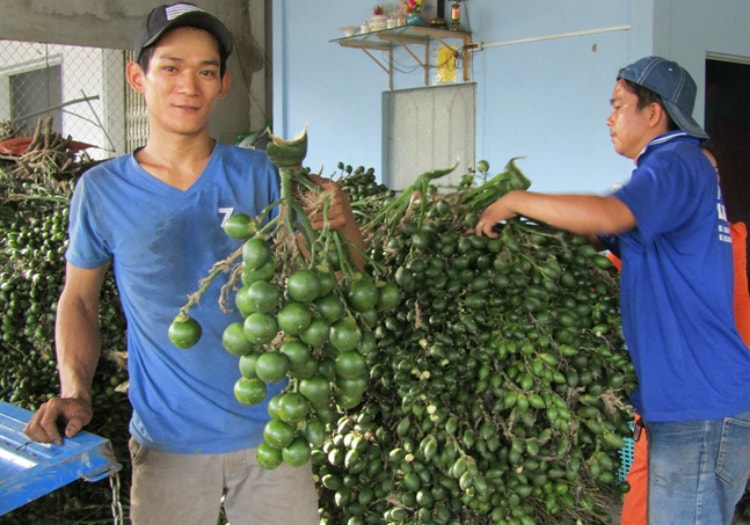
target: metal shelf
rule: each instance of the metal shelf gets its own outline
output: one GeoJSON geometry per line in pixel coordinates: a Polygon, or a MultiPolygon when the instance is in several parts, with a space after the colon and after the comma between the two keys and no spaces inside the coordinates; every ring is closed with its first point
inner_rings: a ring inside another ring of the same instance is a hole
{"type": "Polygon", "coordinates": [[[387,73],[389,78],[389,89],[393,91],[393,48],[402,46],[424,70],[424,86],[429,85],[429,50],[431,41],[437,41],[447,47],[451,47],[448,41],[457,39],[462,41],[462,47],[458,50],[463,66],[463,81],[470,81],[470,65],[471,55],[470,46],[472,42],[471,34],[465,32],[425,26],[412,26],[406,25],[395,28],[369,32],[331,40],[343,47],[361,49],[387,73]],[[424,46],[424,57],[418,55],[410,46],[424,46]],[[382,60],[371,51],[382,51],[387,53],[387,60],[382,60]]]}

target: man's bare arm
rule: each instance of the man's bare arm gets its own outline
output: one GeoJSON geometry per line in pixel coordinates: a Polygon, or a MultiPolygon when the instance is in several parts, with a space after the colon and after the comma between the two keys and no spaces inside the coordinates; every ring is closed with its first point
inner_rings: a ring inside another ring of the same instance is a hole
{"type": "Polygon", "coordinates": [[[62,439],[57,424],[64,424],[64,432],[67,437],[72,437],[91,421],[93,414],[91,400],[91,386],[101,350],[98,314],[99,296],[108,265],[93,269],[82,269],[67,263],[65,285],[58,304],[55,331],[57,357],[61,388],[60,397],[49,400],[40,407],[25,427],[24,432],[33,440],[61,444],[62,439]]]}

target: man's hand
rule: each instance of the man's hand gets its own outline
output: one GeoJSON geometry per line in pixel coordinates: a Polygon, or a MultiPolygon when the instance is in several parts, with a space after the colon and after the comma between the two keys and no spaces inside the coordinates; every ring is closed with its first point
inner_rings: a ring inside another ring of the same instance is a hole
{"type": "Polygon", "coordinates": [[[93,411],[90,401],[77,398],[54,398],[42,404],[24,428],[24,433],[31,439],[38,442],[62,444],[62,438],[58,425],[64,425],[64,436],[70,438],[74,436],[93,419],[93,411]]]}
{"type": "Polygon", "coordinates": [[[498,233],[493,229],[498,222],[511,218],[517,214],[505,203],[507,195],[498,199],[481,213],[475,227],[475,233],[480,236],[483,235],[490,238],[498,238],[498,233]]]}
{"type": "Polygon", "coordinates": [[[316,203],[307,208],[308,219],[312,228],[318,230],[323,228],[325,224],[325,216],[323,203],[328,202],[327,206],[328,228],[339,232],[349,244],[349,252],[357,269],[362,271],[365,263],[364,254],[364,241],[362,233],[357,225],[351,205],[347,195],[335,181],[315,175],[309,175],[314,183],[323,189],[322,193],[316,196],[316,203]]]}
{"type": "MultiPolygon", "coordinates": [[[[325,195],[330,197],[328,211],[328,228],[331,230],[341,230],[345,228],[348,223],[353,223],[354,219],[348,197],[341,189],[335,181],[315,175],[310,175],[310,177],[319,187],[323,189],[325,195]]],[[[324,225],[324,216],[322,206],[318,206],[314,209],[308,210],[310,224],[315,229],[321,229],[324,225]]]]}

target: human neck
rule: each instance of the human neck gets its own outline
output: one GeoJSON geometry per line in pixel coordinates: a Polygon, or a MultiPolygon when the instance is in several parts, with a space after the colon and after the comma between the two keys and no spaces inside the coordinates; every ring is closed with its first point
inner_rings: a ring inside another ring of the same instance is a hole
{"type": "Polygon", "coordinates": [[[145,147],[135,153],[135,157],[143,169],[156,178],[167,184],[183,190],[189,188],[201,174],[213,151],[216,141],[206,133],[198,136],[177,136],[171,135],[167,140],[157,134],[150,137],[145,147]]]}

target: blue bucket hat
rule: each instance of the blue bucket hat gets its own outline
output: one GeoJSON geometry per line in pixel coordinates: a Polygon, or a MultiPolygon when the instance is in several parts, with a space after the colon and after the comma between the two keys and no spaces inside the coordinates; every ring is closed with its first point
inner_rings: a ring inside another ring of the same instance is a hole
{"type": "Polygon", "coordinates": [[[651,90],[660,96],[662,102],[667,112],[678,127],[689,135],[701,139],[707,139],[708,135],[697,123],[692,117],[696,94],[696,85],[689,73],[675,62],[656,56],[644,57],[621,69],[618,74],[617,78],[627,80],[651,90]]]}

